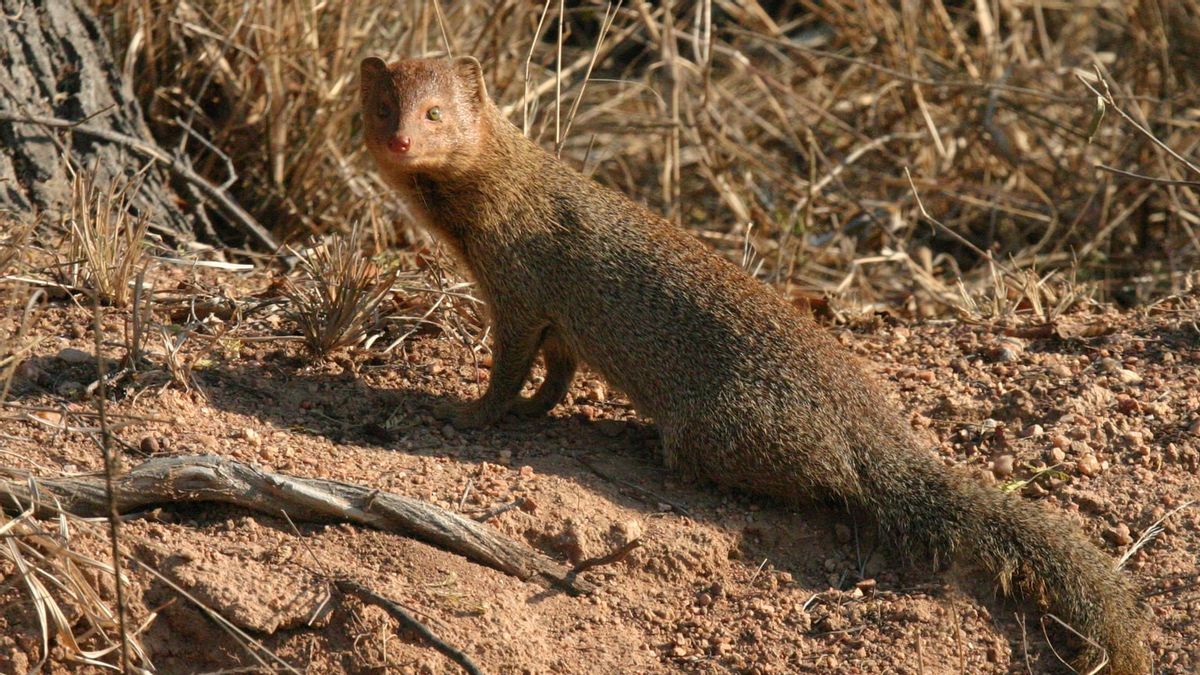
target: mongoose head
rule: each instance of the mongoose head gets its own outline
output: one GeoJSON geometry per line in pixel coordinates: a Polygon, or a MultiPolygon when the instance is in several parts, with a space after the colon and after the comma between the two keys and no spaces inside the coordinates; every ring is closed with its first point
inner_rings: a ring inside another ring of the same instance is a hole
{"type": "Polygon", "coordinates": [[[486,123],[487,108],[490,104],[479,62],[471,56],[448,59],[417,59],[397,61],[389,65],[377,57],[366,58],[360,63],[361,99],[366,145],[382,171],[392,179],[421,175],[436,179],[460,174],[468,169],[480,149],[486,123]]]}

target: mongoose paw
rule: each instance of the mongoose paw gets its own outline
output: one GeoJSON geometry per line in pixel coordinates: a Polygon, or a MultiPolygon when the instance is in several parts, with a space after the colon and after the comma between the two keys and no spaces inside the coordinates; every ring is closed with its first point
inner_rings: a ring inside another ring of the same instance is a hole
{"type": "Polygon", "coordinates": [[[498,420],[502,416],[496,413],[492,407],[487,407],[477,401],[464,403],[445,403],[434,406],[432,413],[434,417],[448,422],[456,428],[461,430],[478,428],[490,425],[498,420]]]}
{"type": "Polygon", "coordinates": [[[553,406],[549,405],[535,397],[527,398],[523,397],[516,402],[510,407],[509,412],[519,417],[538,417],[546,414],[553,406]]]}

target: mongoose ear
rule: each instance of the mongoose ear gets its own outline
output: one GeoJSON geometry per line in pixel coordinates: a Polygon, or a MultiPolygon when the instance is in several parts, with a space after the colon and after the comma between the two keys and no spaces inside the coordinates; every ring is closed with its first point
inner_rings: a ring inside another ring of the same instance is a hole
{"type": "Polygon", "coordinates": [[[454,69],[465,89],[479,104],[487,100],[487,91],[482,69],[480,62],[472,56],[461,56],[453,58],[452,63],[454,69]]]}
{"type": "Polygon", "coordinates": [[[361,95],[365,97],[368,92],[374,88],[381,79],[387,75],[388,71],[387,65],[385,61],[378,57],[369,57],[362,60],[360,66],[360,85],[361,95]]]}

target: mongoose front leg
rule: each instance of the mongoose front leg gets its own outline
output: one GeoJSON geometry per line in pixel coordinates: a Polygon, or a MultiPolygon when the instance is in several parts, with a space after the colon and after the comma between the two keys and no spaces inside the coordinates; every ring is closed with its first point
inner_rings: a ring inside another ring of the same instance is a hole
{"type": "Polygon", "coordinates": [[[448,404],[436,407],[433,415],[443,419],[447,419],[459,429],[475,428],[488,425],[500,420],[520,398],[520,391],[531,370],[542,334],[542,327],[530,328],[521,328],[497,321],[493,349],[493,365],[487,390],[481,398],[473,402],[448,404]]]}
{"type": "Polygon", "coordinates": [[[511,411],[522,416],[538,416],[547,413],[563,400],[573,380],[577,366],[577,360],[553,329],[548,329],[541,345],[541,349],[545,360],[547,373],[545,379],[532,397],[521,399],[511,407],[511,411]]]}

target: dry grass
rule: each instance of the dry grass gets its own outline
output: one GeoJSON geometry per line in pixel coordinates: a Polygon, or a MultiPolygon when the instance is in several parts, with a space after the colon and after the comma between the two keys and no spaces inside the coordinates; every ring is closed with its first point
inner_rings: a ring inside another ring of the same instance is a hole
{"type": "MultiPolygon", "coordinates": [[[[100,579],[113,579],[111,564],[75,550],[73,531],[66,516],[59,516],[54,530],[44,529],[43,522],[33,519],[34,508],[30,508],[15,517],[10,517],[0,510],[0,561],[15,571],[5,582],[23,588],[38,623],[41,639],[41,660],[30,672],[39,671],[50,655],[52,647],[63,650],[62,658],[69,662],[94,666],[109,670],[118,669],[121,638],[115,609],[105,597],[111,593],[100,588],[100,579]]],[[[128,672],[139,673],[154,671],[136,630],[127,635],[132,664],[128,672]]],[[[141,625],[144,629],[155,618],[152,613],[141,625]]]]}
{"type": "Polygon", "coordinates": [[[24,356],[34,348],[35,342],[30,337],[36,305],[41,294],[29,290],[24,283],[8,280],[7,275],[16,271],[37,224],[35,220],[11,221],[0,218],[0,225],[9,233],[0,242],[0,403],[6,399],[14,371],[24,356]]]}
{"type": "Polygon", "coordinates": [[[291,304],[291,313],[301,329],[305,344],[313,355],[323,356],[338,349],[355,346],[366,340],[368,331],[378,320],[377,311],[398,277],[395,270],[381,275],[374,263],[361,252],[361,239],[356,228],[349,237],[338,236],[327,242],[299,253],[300,280],[285,279],[284,292],[291,304]]]}
{"type": "MultiPolygon", "coordinates": [[[[1080,282],[1099,283],[1104,297],[1133,301],[1173,289],[1200,257],[1198,178],[1166,149],[1194,158],[1200,139],[1200,1],[979,2],[862,0],[674,3],[674,12],[644,0],[571,2],[560,25],[557,3],[520,0],[370,4],[187,0],[166,5],[144,2],[115,4],[112,24],[158,135],[192,155],[200,170],[220,183],[237,171],[237,196],[264,221],[293,234],[321,233],[355,221],[373,222],[383,238],[400,219],[362,156],[355,98],[354,65],[367,54],[401,57],[469,52],[484,61],[493,94],[516,124],[572,164],[666,213],[736,259],[751,223],[765,281],[827,292],[858,302],[900,305],[921,316],[956,310],[958,277],[973,294],[993,283],[988,261],[975,251],[1046,273],[1078,266],[1080,282]],[[1093,78],[1097,65],[1127,117],[1101,110],[1079,74],[1093,78]],[[903,174],[908,167],[930,211],[960,238],[929,226],[903,174]]],[[[412,242],[416,235],[402,222],[395,240],[412,242]]]]}
{"type": "Polygon", "coordinates": [[[60,267],[63,284],[94,293],[100,302],[119,307],[127,307],[134,296],[133,282],[146,250],[146,235],[149,223],[145,216],[135,216],[131,211],[131,199],[140,187],[140,179],[114,181],[104,188],[93,184],[93,173],[76,174],[73,184],[74,191],[70,212],[66,215],[64,227],[67,231],[66,262],[60,267]]]}

